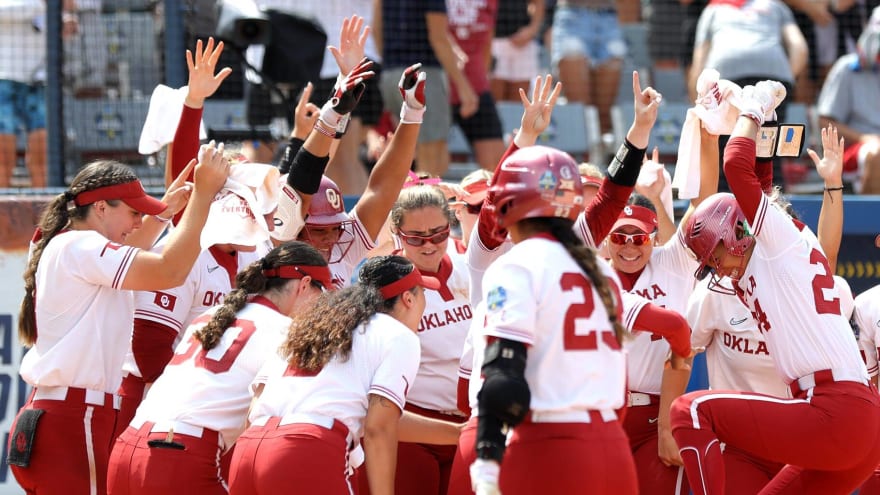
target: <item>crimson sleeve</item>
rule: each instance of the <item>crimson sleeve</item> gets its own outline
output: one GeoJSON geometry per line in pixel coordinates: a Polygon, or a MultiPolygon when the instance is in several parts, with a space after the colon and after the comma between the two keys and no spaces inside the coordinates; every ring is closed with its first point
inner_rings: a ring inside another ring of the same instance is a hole
{"type": "Polygon", "coordinates": [[[764,159],[756,158],[756,164],[755,168],[756,174],[761,185],[762,191],[769,195],[772,191],[773,183],[773,161],[764,159]]]}
{"type": "Polygon", "coordinates": [[[756,150],[754,140],[746,137],[734,137],[729,140],[724,152],[724,173],[730,188],[750,223],[754,221],[763,194],[760,182],[755,172],[756,164],[756,150]]]}
{"type": "Polygon", "coordinates": [[[458,376],[457,393],[457,409],[469,417],[471,413],[471,409],[469,403],[469,397],[468,393],[469,389],[469,380],[459,377],[458,376]]]}
{"type": "MultiPolygon", "coordinates": [[[[177,177],[191,160],[197,158],[200,143],[199,140],[199,133],[203,108],[197,109],[184,105],[172,144],[170,161],[171,177],[172,180],[177,177]]],[[[182,209],[174,218],[174,225],[178,223],[183,213],[182,209]]],[[[193,173],[185,179],[188,181],[193,181],[193,173]]]]}
{"type": "Polygon", "coordinates": [[[132,351],[137,365],[145,382],[150,383],[154,382],[161,374],[173,355],[174,349],[174,341],[179,333],[174,329],[152,321],[136,318],[134,322],[134,327],[132,337],[132,351]]]}
{"type": "Polygon", "coordinates": [[[615,184],[605,177],[597,194],[586,208],[585,213],[585,218],[594,242],[599,245],[610,232],[625,207],[634,187],[615,184]]]}
{"type": "Polygon", "coordinates": [[[689,356],[691,352],[690,328],[685,318],[677,312],[650,303],[643,306],[633,325],[633,330],[650,332],[664,338],[669,344],[674,354],[681,356],[689,356]]]}
{"type": "MultiPolygon", "coordinates": [[[[482,244],[490,251],[495,249],[503,243],[506,237],[506,231],[499,231],[493,209],[482,208],[478,218],[477,233],[482,244]]],[[[520,148],[512,141],[498,163],[490,181],[490,185],[495,184],[503,162],[512,154],[520,148]]],[[[486,202],[492,204],[494,199],[491,193],[487,195],[486,202]]]]}

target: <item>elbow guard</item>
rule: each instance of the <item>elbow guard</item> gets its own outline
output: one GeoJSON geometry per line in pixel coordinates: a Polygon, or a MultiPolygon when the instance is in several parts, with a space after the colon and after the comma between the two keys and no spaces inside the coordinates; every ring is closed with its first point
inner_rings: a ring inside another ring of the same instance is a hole
{"type": "Polygon", "coordinates": [[[299,193],[288,184],[284,184],[281,190],[278,206],[274,216],[274,230],[270,232],[270,236],[274,239],[281,242],[287,242],[296,239],[300,231],[305,225],[304,213],[302,207],[303,203],[299,193]]]}
{"type": "Polygon", "coordinates": [[[497,418],[509,426],[515,426],[524,420],[529,410],[530,404],[530,390],[524,376],[527,353],[525,344],[504,339],[496,339],[487,346],[485,354],[485,362],[482,368],[484,382],[478,396],[479,410],[479,416],[491,415],[497,418]]]}
{"type": "Polygon", "coordinates": [[[624,143],[619,148],[607,170],[607,175],[610,181],[615,184],[628,187],[634,187],[637,181],[645,154],[645,150],[637,148],[628,141],[624,139],[624,143]]]}

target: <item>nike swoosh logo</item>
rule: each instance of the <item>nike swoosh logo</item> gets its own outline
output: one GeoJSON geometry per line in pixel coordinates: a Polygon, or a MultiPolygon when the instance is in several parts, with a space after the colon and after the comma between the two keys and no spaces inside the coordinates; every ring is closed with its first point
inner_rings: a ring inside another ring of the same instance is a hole
{"type": "Polygon", "coordinates": [[[216,269],[220,268],[219,264],[218,266],[208,267],[207,269],[208,273],[213,273],[216,269]]]}
{"type": "Polygon", "coordinates": [[[654,424],[660,419],[658,418],[649,418],[648,421],[650,424],[654,424]]]}
{"type": "Polygon", "coordinates": [[[730,324],[735,326],[743,323],[749,318],[746,317],[739,320],[732,318],[729,321],[730,324]]]}

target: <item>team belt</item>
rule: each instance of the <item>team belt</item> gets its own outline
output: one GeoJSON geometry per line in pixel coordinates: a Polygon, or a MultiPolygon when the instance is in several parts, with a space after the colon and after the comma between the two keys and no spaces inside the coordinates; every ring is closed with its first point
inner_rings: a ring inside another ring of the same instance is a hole
{"type": "Polygon", "coordinates": [[[628,407],[648,406],[654,404],[659,404],[659,396],[653,394],[649,394],[638,392],[627,392],[627,403],[628,407]]]}
{"type": "Polygon", "coordinates": [[[841,369],[835,368],[831,369],[820,370],[803,376],[792,382],[789,386],[793,397],[796,397],[802,393],[808,391],[819,384],[844,381],[850,381],[866,385],[868,384],[863,371],[856,369],[841,369]]]}
{"type": "Polygon", "coordinates": [[[39,386],[34,390],[33,400],[51,400],[81,403],[105,407],[110,407],[119,410],[121,401],[120,396],[101,391],[74,387],[60,386],[53,387],[47,386],[39,386]]]}

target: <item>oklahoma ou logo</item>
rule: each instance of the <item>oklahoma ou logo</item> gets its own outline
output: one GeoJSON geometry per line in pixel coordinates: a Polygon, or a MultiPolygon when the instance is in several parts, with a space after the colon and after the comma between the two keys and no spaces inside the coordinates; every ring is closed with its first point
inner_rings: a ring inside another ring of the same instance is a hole
{"type": "Polygon", "coordinates": [[[337,190],[328,187],[325,191],[325,196],[328,202],[334,210],[339,210],[342,204],[342,199],[337,190]]]}

